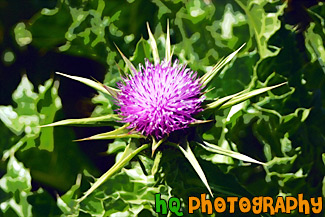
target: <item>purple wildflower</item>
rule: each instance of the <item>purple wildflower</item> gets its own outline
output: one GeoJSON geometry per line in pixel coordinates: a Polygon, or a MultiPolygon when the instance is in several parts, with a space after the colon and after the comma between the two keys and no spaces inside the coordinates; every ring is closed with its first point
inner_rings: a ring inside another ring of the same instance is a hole
{"type": "Polygon", "coordinates": [[[134,128],[146,136],[151,135],[159,139],[176,130],[186,128],[189,124],[195,120],[192,116],[202,110],[201,103],[205,98],[200,93],[202,86],[197,78],[197,73],[192,71],[185,66],[179,65],[177,60],[172,66],[170,62],[163,62],[155,66],[147,60],[145,66],[140,65],[140,70],[133,77],[123,78],[124,82],[117,83],[120,90],[117,97],[117,105],[120,106],[119,114],[123,116],[123,122],[130,123],[129,128],[134,128]]]}

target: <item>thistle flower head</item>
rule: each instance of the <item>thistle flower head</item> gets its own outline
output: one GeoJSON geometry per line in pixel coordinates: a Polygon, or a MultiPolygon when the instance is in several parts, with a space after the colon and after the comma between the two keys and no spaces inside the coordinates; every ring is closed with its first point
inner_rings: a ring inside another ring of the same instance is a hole
{"type": "Polygon", "coordinates": [[[166,61],[156,65],[151,64],[147,59],[145,65],[140,65],[140,70],[133,76],[123,78],[123,82],[117,83],[120,90],[117,96],[117,105],[120,106],[119,113],[123,118],[123,122],[130,123],[129,128],[134,128],[146,136],[151,135],[159,139],[173,131],[185,128],[191,123],[195,121],[193,115],[201,111],[201,102],[205,99],[200,93],[202,86],[197,78],[197,73],[192,71],[185,66],[179,65],[177,60],[172,64],[166,61]]]}

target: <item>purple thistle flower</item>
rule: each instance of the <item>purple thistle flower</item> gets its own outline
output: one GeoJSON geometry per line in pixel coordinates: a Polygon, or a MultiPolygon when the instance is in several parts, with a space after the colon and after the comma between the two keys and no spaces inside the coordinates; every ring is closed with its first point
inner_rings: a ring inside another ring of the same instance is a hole
{"type": "Polygon", "coordinates": [[[167,135],[173,131],[185,128],[191,123],[196,120],[191,116],[202,111],[201,104],[205,98],[200,92],[202,87],[197,77],[197,73],[192,71],[185,66],[179,65],[177,59],[172,66],[170,62],[163,62],[155,66],[147,60],[145,66],[140,65],[140,70],[132,76],[123,79],[124,82],[117,83],[120,90],[117,96],[117,105],[120,106],[119,113],[123,118],[123,122],[131,124],[127,128],[133,128],[146,136],[151,135],[159,139],[167,135]]]}

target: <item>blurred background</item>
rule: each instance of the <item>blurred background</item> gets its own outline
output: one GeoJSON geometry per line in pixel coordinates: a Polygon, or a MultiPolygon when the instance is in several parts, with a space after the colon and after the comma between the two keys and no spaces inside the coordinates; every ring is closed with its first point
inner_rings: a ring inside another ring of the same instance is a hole
{"type": "MultiPolygon", "coordinates": [[[[229,115],[229,110],[215,114],[220,122],[203,130],[205,139],[221,146],[225,142],[239,151],[258,160],[269,163],[267,168],[243,166],[228,160],[202,155],[202,164],[208,172],[213,190],[230,189],[232,184],[241,186],[232,193],[247,192],[251,195],[264,195],[271,196],[304,194],[306,198],[310,197],[325,196],[325,126],[324,93],[325,53],[324,47],[325,33],[324,25],[325,9],[323,2],[315,0],[240,0],[224,1],[202,0],[57,0],[0,0],[0,159],[0,216],[55,216],[64,213],[57,197],[64,194],[74,185],[79,174],[98,177],[113,165],[115,157],[108,148],[109,141],[72,142],[76,139],[111,130],[111,127],[81,128],[72,127],[42,128],[37,126],[68,118],[79,118],[113,113],[116,108],[102,95],[82,84],[56,75],[56,71],[88,78],[92,77],[108,85],[114,86],[120,80],[118,68],[123,65],[114,43],[137,65],[144,62],[148,45],[146,41],[148,37],[146,22],[148,22],[157,40],[160,54],[164,54],[163,44],[168,21],[175,56],[201,75],[220,59],[246,43],[239,55],[210,85],[216,88],[207,94],[209,98],[222,97],[250,87],[255,88],[287,81],[288,85],[262,98],[256,97],[250,100],[251,105],[246,104],[229,115]]],[[[184,197],[186,189],[170,181],[173,195],[184,197]]],[[[103,207],[81,211],[82,215],[94,215],[102,212],[103,207]]],[[[79,194],[88,188],[88,182],[84,181],[79,194]]],[[[129,216],[135,215],[130,210],[129,216]]]]}

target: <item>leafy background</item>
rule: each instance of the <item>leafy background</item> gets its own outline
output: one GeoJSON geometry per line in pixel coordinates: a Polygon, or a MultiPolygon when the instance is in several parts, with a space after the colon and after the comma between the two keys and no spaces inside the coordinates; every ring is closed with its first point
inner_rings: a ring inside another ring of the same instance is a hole
{"type": "Polygon", "coordinates": [[[246,43],[235,60],[230,63],[209,85],[215,88],[207,94],[208,98],[222,97],[245,89],[263,87],[287,81],[288,85],[228,109],[213,113],[217,122],[204,125],[198,129],[209,142],[240,152],[261,161],[266,162],[266,166],[246,164],[229,158],[207,153],[198,147],[194,149],[214,193],[219,196],[233,195],[250,197],[262,195],[276,197],[304,193],[305,198],[325,196],[325,139],[324,92],[325,54],[324,45],[325,33],[324,26],[325,8],[323,3],[315,0],[304,1],[254,0],[213,1],[209,0],[146,0],[108,1],[101,0],[15,1],[1,0],[0,5],[0,52],[1,56],[0,73],[0,216],[137,216],[154,216],[154,194],[160,192],[164,198],[174,196],[182,199],[184,215],[186,216],[186,197],[207,192],[204,186],[182,154],[168,148],[163,150],[158,168],[150,171],[155,160],[141,155],[76,207],[76,201],[89,187],[91,182],[109,169],[126,145],[126,140],[72,142],[74,140],[112,129],[112,127],[82,128],[69,127],[41,128],[37,126],[66,118],[77,118],[110,114],[116,109],[109,99],[86,86],[54,75],[55,71],[96,79],[114,87],[119,78],[118,68],[124,65],[114,43],[136,64],[142,63],[149,49],[146,21],[150,24],[158,44],[159,52],[163,56],[167,19],[170,24],[171,39],[176,57],[201,75],[208,70],[221,58],[246,43]]]}

